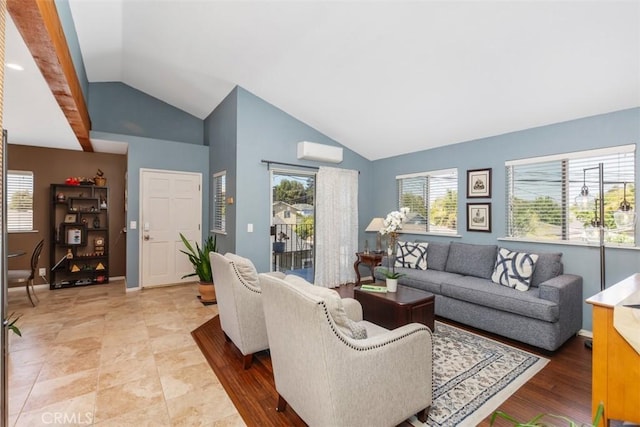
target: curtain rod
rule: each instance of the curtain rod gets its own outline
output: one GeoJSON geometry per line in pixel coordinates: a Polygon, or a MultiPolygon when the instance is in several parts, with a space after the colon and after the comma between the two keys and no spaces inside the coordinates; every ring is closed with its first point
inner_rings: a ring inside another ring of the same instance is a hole
{"type": "MultiPolygon", "coordinates": [[[[267,164],[268,168],[272,164],[288,166],[311,169],[315,170],[319,170],[319,167],[315,166],[302,165],[290,163],[274,161],[266,160],[262,159],[261,162],[267,164]]],[[[358,174],[360,174],[360,171],[358,171],[358,174]]]]}
{"type": "Polygon", "coordinates": [[[305,168],[318,170],[320,168],[316,166],[314,166],[300,165],[296,164],[280,162],[267,160],[261,160],[261,162],[267,164],[268,168],[272,164],[280,165],[297,167],[301,168],[305,168]]]}

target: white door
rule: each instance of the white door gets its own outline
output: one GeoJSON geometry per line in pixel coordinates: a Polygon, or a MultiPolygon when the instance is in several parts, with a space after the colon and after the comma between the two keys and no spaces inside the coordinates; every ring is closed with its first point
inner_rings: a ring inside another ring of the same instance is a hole
{"type": "Polygon", "coordinates": [[[185,248],[178,234],[182,233],[191,243],[196,242],[201,246],[202,190],[202,174],[182,172],[150,170],[141,169],[141,210],[140,214],[141,258],[141,280],[142,288],[195,280],[194,278],[180,279],[184,275],[194,271],[186,255],[179,251],[185,248]]]}

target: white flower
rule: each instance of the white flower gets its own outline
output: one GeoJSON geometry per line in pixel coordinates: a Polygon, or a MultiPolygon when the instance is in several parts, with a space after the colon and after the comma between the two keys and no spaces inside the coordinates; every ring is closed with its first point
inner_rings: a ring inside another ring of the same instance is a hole
{"type": "Polygon", "coordinates": [[[386,217],[383,222],[383,228],[381,228],[379,232],[383,235],[396,232],[402,228],[402,224],[404,220],[406,220],[408,214],[411,209],[407,207],[403,207],[398,211],[393,211],[389,213],[386,217]]]}

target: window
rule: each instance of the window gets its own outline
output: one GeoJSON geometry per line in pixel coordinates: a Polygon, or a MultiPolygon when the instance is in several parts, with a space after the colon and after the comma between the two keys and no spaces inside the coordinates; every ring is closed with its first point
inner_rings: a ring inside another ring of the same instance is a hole
{"type": "Polygon", "coordinates": [[[450,234],[457,234],[457,215],[458,181],[457,169],[442,170],[397,176],[399,200],[399,207],[410,207],[410,212],[403,226],[403,231],[421,233],[426,232],[450,234]]]}
{"type": "Polygon", "coordinates": [[[604,225],[606,229],[605,242],[627,245],[635,245],[635,223],[618,226],[613,216],[625,199],[631,206],[635,206],[635,145],[628,145],[596,150],[592,150],[561,155],[506,162],[507,200],[507,232],[509,237],[556,241],[591,242],[599,242],[598,224],[599,219],[599,164],[603,164],[604,225]],[[589,204],[578,203],[576,197],[580,195],[584,185],[589,190],[589,204]]]}
{"type": "Polygon", "coordinates": [[[9,170],[7,173],[7,199],[8,203],[7,214],[7,228],[9,232],[18,232],[33,231],[33,191],[34,185],[33,172],[29,171],[21,171],[9,170]]]}
{"type": "Polygon", "coordinates": [[[226,170],[213,175],[213,231],[220,232],[226,232],[226,170]]]}

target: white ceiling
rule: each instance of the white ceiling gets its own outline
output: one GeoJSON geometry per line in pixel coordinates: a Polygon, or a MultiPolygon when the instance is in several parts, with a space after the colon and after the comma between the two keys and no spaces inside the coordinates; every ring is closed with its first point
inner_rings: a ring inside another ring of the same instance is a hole
{"type": "MultiPolygon", "coordinates": [[[[89,81],[120,81],[204,119],[237,84],[371,160],[577,118],[640,106],[640,2],[636,1],[382,1],[323,1],[69,0],[89,81]]],[[[34,97],[20,97],[19,102],[33,106],[34,97]]],[[[10,114],[6,96],[6,122],[9,129],[10,114]]],[[[46,119],[44,129],[58,120],[46,119]]],[[[13,84],[7,71],[7,86],[13,84]]]]}

